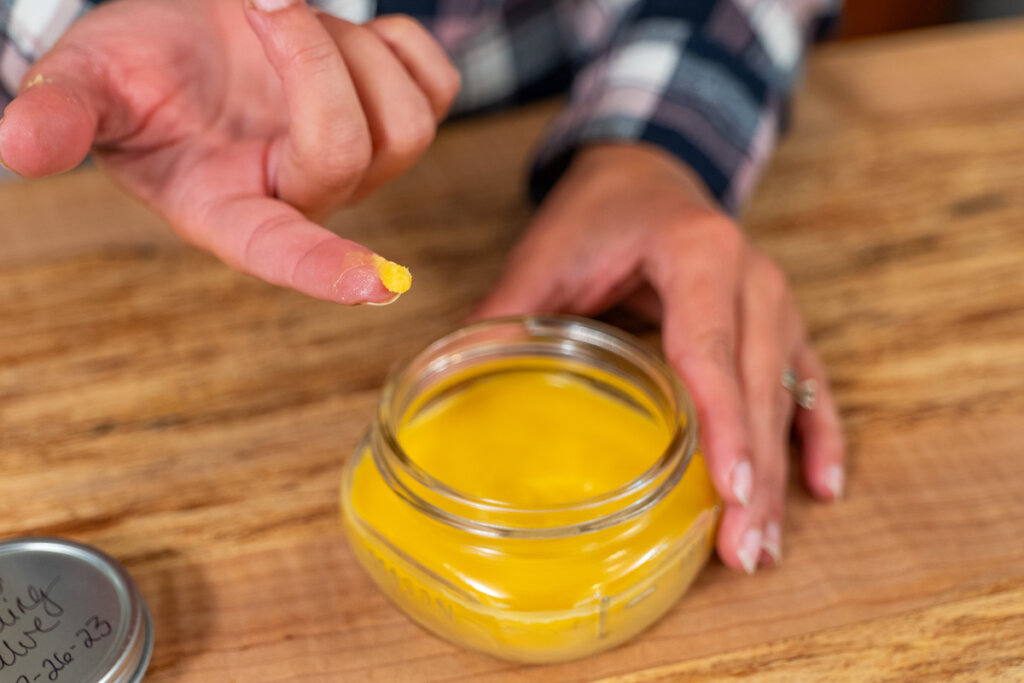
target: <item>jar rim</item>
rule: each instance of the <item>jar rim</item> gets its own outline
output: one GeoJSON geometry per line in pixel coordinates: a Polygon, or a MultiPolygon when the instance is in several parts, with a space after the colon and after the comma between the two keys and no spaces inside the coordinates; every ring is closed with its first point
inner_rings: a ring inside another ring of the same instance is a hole
{"type": "Polygon", "coordinates": [[[674,488],[688,467],[696,448],[699,430],[694,406],[687,391],[663,359],[635,337],[610,325],[581,317],[560,315],[556,316],[512,316],[490,319],[465,326],[439,338],[422,350],[397,363],[388,374],[379,400],[377,417],[371,438],[371,450],[380,473],[392,488],[408,502],[433,518],[455,527],[489,536],[548,537],[598,530],[631,519],[656,503],[674,488]],[[673,408],[671,437],[662,452],[643,473],[615,488],[583,499],[536,507],[478,497],[458,490],[439,480],[416,463],[402,447],[397,437],[396,424],[403,415],[395,415],[394,405],[400,383],[417,361],[431,357],[455,342],[509,325],[531,336],[561,336],[568,340],[594,344],[601,341],[605,350],[610,349],[623,358],[637,361],[635,365],[668,390],[665,397],[673,408]],[[470,519],[426,500],[404,483],[406,477],[447,502],[473,511],[534,517],[572,513],[584,514],[623,502],[621,507],[578,523],[553,526],[514,526],[470,519]],[[372,447],[376,439],[383,448],[372,447]]]}

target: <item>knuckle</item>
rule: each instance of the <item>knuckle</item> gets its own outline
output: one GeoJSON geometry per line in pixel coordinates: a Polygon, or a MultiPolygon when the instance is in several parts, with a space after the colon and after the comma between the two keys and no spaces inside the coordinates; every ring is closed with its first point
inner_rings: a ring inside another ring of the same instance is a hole
{"type": "Polygon", "coordinates": [[[763,412],[769,419],[771,426],[777,424],[785,414],[790,397],[776,376],[770,373],[766,373],[750,384],[747,392],[751,410],[757,412],[763,412]]]}
{"type": "Polygon", "coordinates": [[[759,281],[758,288],[765,292],[774,300],[779,300],[783,299],[788,291],[788,282],[785,274],[782,270],[775,262],[764,256],[758,256],[756,262],[755,268],[759,281]]]}
{"type": "Polygon", "coordinates": [[[443,99],[446,106],[450,106],[456,99],[461,89],[462,79],[460,72],[451,62],[447,62],[446,67],[438,74],[440,95],[443,99]]]}
{"type": "Polygon", "coordinates": [[[694,340],[695,346],[703,356],[720,367],[731,367],[733,358],[733,342],[732,337],[725,329],[713,328],[699,333],[694,340]]]}
{"type": "Polygon", "coordinates": [[[218,253],[221,258],[238,269],[251,274],[256,274],[260,269],[261,253],[265,252],[264,246],[268,238],[286,228],[291,218],[285,214],[280,214],[264,220],[254,227],[247,237],[243,247],[237,258],[228,253],[218,253]]]}
{"type": "Polygon", "coordinates": [[[424,111],[418,112],[398,126],[388,143],[392,153],[402,157],[418,156],[426,150],[434,139],[436,130],[433,115],[424,108],[424,111]]]}
{"type": "Polygon", "coordinates": [[[781,429],[785,428],[792,418],[793,399],[789,392],[780,386],[773,386],[772,389],[766,390],[767,400],[772,401],[769,405],[773,405],[774,409],[774,422],[775,426],[781,429]]]}
{"type": "Polygon", "coordinates": [[[724,262],[731,268],[739,263],[748,245],[746,238],[740,229],[731,219],[715,210],[709,208],[700,210],[695,214],[689,214],[667,223],[663,243],[667,246],[681,253],[693,253],[696,248],[720,264],[724,262]]]}
{"type": "Polygon", "coordinates": [[[308,168],[312,176],[319,178],[325,185],[332,186],[347,185],[365,174],[372,161],[372,147],[370,141],[363,135],[349,135],[347,139],[341,139],[337,144],[311,150],[303,156],[304,160],[303,164],[308,168]]]}
{"type": "Polygon", "coordinates": [[[394,34],[396,38],[408,37],[410,34],[422,32],[425,30],[420,22],[408,14],[397,14],[389,14],[376,19],[371,23],[376,26],[383,27],[394,34]]]}
{"type": "Polygon", "coordinates": [[[734,350],[733,345],[733,337],[727,329],[718,327],[712,327],[697,331],[688,339],[687,349],[676,353],[676,358],[671,359],[678,362],[680,367],[691,367],[697,363],[706,363],[717,369],[726,373],[731,376],[732,372],[734,350]]]}
{"type": "Polygon", "coordinates": [[[334,67],[340,58],[340,54],[332,41],[320,41],[315,43],[304,45],[293,50],[286,56],[287,69],[302,71],[302,72],[315,71],[334,67]]]}
{"type": "Polygon", "coordinates": [[[759,435],[755,440],[755,445],[752,452],[754,458],[756,475],[754,485],[755,492],[753,498],[759,499],[763,503],[771,503],[783,493],[788,472],[788,458],[783,436],[774,433],[769,436],[759,435]]]}
{"type": "Polygon", "coordinates": [[[777,504],[784,495],[786,480],[788,473],[788,463],[781,442],[779,446],[770,450],[766,460],[762,460],[758,468],[760,481],[759,485],[762,489],[770,504],[777,504]]]}
{"type": "Polygon", "coordinates": [[[759,468],[759,479],[751,498],[757,501],[757,505],[766,511],[782,509],[785,489],[785,480],[787,476],[786,467],[783,463],[768,463],[762,462],[759,468]]]}
{"type": "Polygon", "coordinates": [[[706,229],[711,233],[710,240],[720,253],[734,259],[740,255],[746,246],[746,239],[737,225],[732,221],[721,215],[716,215],[706,221],[706,229]]]}

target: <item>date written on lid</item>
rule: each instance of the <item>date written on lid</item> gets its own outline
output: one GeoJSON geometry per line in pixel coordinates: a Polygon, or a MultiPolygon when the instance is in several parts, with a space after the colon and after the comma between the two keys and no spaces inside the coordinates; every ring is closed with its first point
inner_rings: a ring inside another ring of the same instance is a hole
{"type": "MultiPolygon", "coordinates": [[[[57,681],[67,672],[67,680],[82,680],[74,674],[77,650],[89,651],[113,634],[113,625],[104,615],[92,614],[79,623],[69,622],[67,610],[59,599],[61,576],[57,575],[43,585],[29,584],[20,587],[11,585],[0,576],[0,673],[18,670],[17,677],[4,676],[3,681],[12,680],[16,683],[27,683],[40,680],[57,681]],[[37,662],[38,671],[33,674],[23,673],[29,660],[37,662]]],[[[86,659],[79,654],[79,660],[86,659]]]]}
{"type": "Polygon", "coordinates": [[[95,549],[60,539],[26,539],[0,543],[0,683],[39,683],[45,681],[68,681],[72,683],[132,683],[141,679],[151,652],[152,634],[147,610],[131,579],[120,564],[95,549]]]}

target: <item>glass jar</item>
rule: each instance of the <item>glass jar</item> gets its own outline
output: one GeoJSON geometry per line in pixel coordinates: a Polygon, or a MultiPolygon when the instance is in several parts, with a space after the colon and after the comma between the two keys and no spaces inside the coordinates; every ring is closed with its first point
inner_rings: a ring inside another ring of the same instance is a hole
{"type": "Polygon", "coordinates": [[[684,592],[712,552],[720,505],[698,448],[698,428],[691,400],[665,363],[637,340],[609,326],[582,319],[522,317],[473,324],[439,340],[391,373],[383,390],[375,422],[344,468],[341,512],[355,555],[380,588],[416,622],[451,642],[509,660],[544,663],[582,657],[624,642],[662,616],[684,592]]]}

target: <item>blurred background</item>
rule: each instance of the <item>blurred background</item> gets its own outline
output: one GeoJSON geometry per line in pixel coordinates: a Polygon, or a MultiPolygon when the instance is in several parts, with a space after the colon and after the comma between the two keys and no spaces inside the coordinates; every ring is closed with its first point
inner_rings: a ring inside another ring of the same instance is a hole
{"type": "Polygon", "coordinates": [[[846,0],[844,20],[839,33],[839,38],[854,38],[964,21],[980,20],[1024,15],[1024,0],[846,0]]]}

